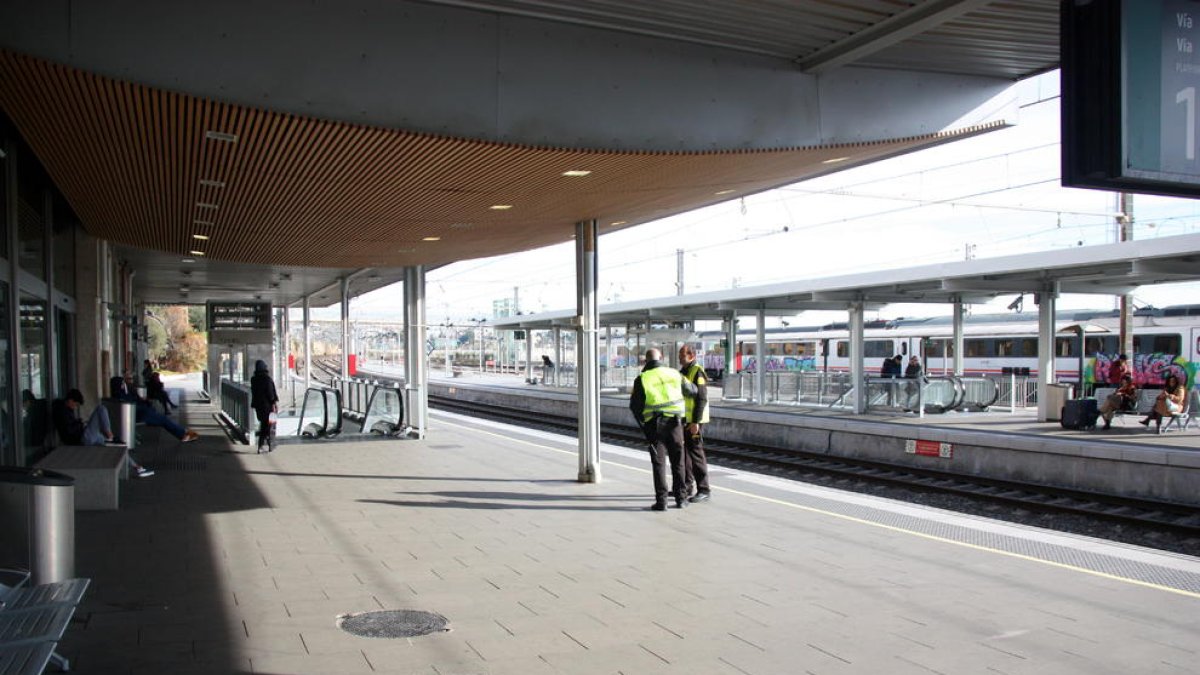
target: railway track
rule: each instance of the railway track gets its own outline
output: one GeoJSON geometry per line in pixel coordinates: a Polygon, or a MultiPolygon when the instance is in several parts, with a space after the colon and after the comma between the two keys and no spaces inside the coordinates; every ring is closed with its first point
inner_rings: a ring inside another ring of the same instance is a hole
{"type": "MultiPolygon", "coordinates": [[[[850,488],[884,486],[926,494],[947,495],[1033,513],[1077,516],[1109,523],[1118,531],[1134,528],[1200,542],[1200,509],[1186,505],[1070,490],[1053,486],[975,477],[877,462],[838,458],[793,449],[728,443],[706,439],[706,451],[709,457],[734,468],[850,488]]],[[[513,410],[502,407],[430,395],[429,400],[433,408],[564,433],[578,431],[575,418],[513,410]]],[[[605,426],[601,434],[606,442],[639,448],[644,447],[645,441],[637,429],[605,426]]],[[[989,517],[1003,517],[1004,513],[990,509],[989,517]]],[[[1053,528],[1053,523],[1038,523],[1053,528]]]]}

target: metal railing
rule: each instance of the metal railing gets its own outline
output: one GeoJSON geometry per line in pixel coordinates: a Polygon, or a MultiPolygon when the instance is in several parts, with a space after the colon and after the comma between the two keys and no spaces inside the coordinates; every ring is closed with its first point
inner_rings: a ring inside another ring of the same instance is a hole
{"type": "Polygon", "coordinates": [[[1011,409],[1037,407],[1037,378],[1023,375],[1001,375],[988,377],[995,382],[998,388],[997,405],[1005,406],[1011,409]]]}
{"type": "MultiPolygon", "coordinates": [[[[866,377],[864,381],[868,409],[885,409],[938,414],[954,410],[985,411],[999,399],[1001,391],[995,379],[981,377],[930,376],[919,379],[866,377]]],[[[805,371],[765,373],[763,404],[786,405],[809,405],[848,409],[853,408],[853,384],[849,372],[834,372],[805,371]]],[[[744,372],[724,378],[722,385],[723,398],[729,400],[754,400],[758,373],[744,372]]]]}
{"type": "Polygon", "coordinates": [[[253,411],[251,407],[252,394],[249,386],[223,379],[220,383],[220,390],[221,410],[241,431],[246,432],[252,428],[253,411]]]}

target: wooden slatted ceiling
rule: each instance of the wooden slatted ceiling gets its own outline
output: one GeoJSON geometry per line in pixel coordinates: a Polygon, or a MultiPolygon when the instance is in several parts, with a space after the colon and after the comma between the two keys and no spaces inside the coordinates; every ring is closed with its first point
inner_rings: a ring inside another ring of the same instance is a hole
{"type": "Polygon", "coordinates": [[[850,157],[838,167],[866,162],[983,131],[986,127],[861,145],[695,153],[638,153],[530,147],[412,133],[296,116],[213,101],[119,81],[10,52],[0,50],[0,103],[55,179],[90,234],[119,243],[184,256],[196,248],[212,259],[248,263],[340,268],[434,265],[528,249],[568,240],[577,221],[596,218],[604,231],[636,224],[828,172],[827,158],[850,157]],[[561,176],[570,169],[592,170],[585,179],[561,176]],[[235,142],[212,137],[209,132],[234,136],[235,142]],[[495,204],[512,204],[511,210],[490,210],[495,204]],[[210,236],[206,242],[193,239],[193,233],[210,236]]]}

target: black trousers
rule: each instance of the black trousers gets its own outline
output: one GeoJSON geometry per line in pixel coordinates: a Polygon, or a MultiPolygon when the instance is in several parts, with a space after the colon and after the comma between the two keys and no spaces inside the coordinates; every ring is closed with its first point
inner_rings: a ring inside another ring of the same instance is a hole
{"type": "Polygon", "coordinates": [[[707,475],[707,464],[702,435],[703,428],[701,424],[696,434],[693,435],[684,430],[684,444],[685,448],[684,459],[685,468],[684,473],[686,484],[684,491],[686,497],[690,492],[690,488],[694,486],[698,493],[710,493],[710,488],[707,475]]]}
{"type": "Polygon", "coordinates": [[[269,407],[264,409],[255,409],[255,413],[259,423],[258,446],[260,449],[265,445],[269,445],[273,448],[273,443],[270,443],[270,430],[269,417],[272,411],[269,407]]]}
{"type": "Polygon", "coordinates": [[[669,460],[672,477],[670,491],[678,502],[688,497],[684,492],[685,479],[683,454],[684,444],[682,420],[677,417],[657,417],[646,423],[647,438],[653,433],[651,444],[651,458],[656,502],[665,504],[668,496],[667,471],[667,464],[669,460]]]}

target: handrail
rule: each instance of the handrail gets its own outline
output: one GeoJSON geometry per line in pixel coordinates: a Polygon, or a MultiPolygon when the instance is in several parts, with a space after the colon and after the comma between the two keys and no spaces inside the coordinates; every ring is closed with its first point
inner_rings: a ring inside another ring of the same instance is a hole
{"type": "Polygon", "coordinates": [[[405,431],[404,420],[404,414],[405,410],[403,392],[399,387],[389,387],[378,385],[372,391],[363,422],[363,432],[372,434],[388,436],[402,435],[405,431]]]}
{"type": "Polygon", "coordinates": [[[297,435],[309,438],[318,438],[338,435],[341,431],[342,426],[341,405],[341,393],[334,389],[323,387],[312,387],[306,390],[300,413],[297,435]]]}

